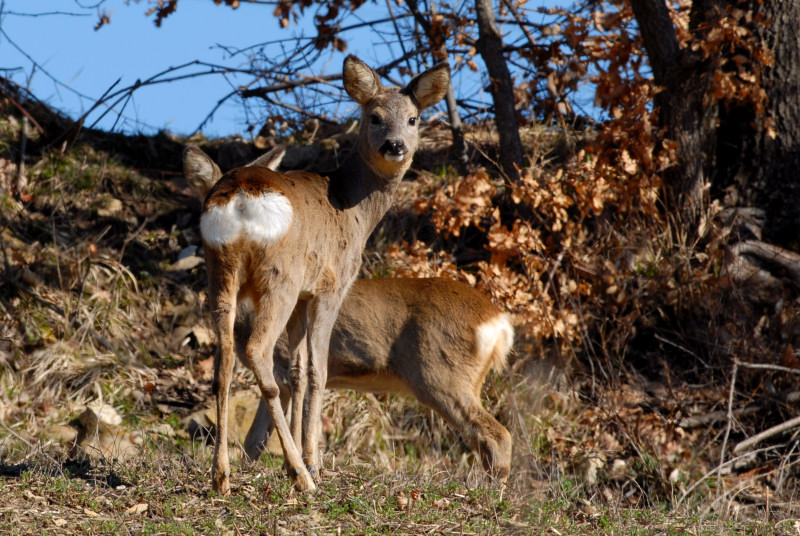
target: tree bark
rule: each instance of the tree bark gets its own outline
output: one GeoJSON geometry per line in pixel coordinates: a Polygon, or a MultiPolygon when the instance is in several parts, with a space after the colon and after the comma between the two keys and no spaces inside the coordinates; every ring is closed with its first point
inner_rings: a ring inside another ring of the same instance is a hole
{"type": "Polygon", "coordinates": [[[666,138],[677,142],[677,162],[663,173],[668,207],[677,210],[685,224],[695,225],[709,194],[732,206],[749,206],[763,209],[768,216],[765,228],[765,239],[797,249],[800,226],[800,182],[796,179],[800,164],[800,34],[795,30],[800,24],[800,3],[777,0],[751,0],[743,3],[736,0],[694,0],[690,13],[690,31],[701,41],[718,18],[740,10],[754,14],[747,28],[774,56],[774,66],[764,69],[761,82],[767,96],[764,113],[757,112],[756,103],[734,99],[727,103],[707,98],[715,73],[731,66],[723,61],[734,55],[749,55],[749,61],[759,62],[746,47],[722,47],[710,56],[703,57],[689,49],[680,49],[664,0],[631,0],[656,83],[665,89],[656,98],[660,122],[666,138]]]}
{"type": "Polygon", "coordinates": [[[772,123],[770,131],[763,119],[754,113],[752,107],[739,106],[721,110],[720,141],[717,159],[722,176],[718,188],[736,191],[742,205],[765,209],[767,217],[764,229],[765,240],[798,250],[800,231],[800,182],[797,177],[800,172],[800,34],[796,31],[800,24],[800,3],[777,0],[751,0],[741,7],[763,17],[763,23],[754,25],[753,34],[773,53],[774,65],[764,70],[763,84],[767,97],[764,114],[772,123]]]}
{"type": "Polygon", "coordinates": [[[520,178],[517,168],[522,166],[524,155],[519,130],[512,80],[503,53],[503,44],[501,36],[496,26],[492,0],[475,0],[477,22],[479,30],[479,38],[475,46],[486,64],[490,79],[490,90],[493,100],[495,112],[495,119],[500,141],[499,162],[503,172],[514,182],[520,178]]]}
{"type": "MultiPolygon", "coordinates": [[[[681,221],[691,228],[695,228],[706,200],[707,187],[714,173],[714,162],[707,156],[715,152],[717,107],[704,105],[710,82],[710,78],[704,69],[715,63],[712,58],[702,59],[693,57],[692,51],[680,50],[675,30],[664,0],[632,0],[632,5],[653,72],[654,82],[664,88],[657,96],[655,103],[659,112],[659,121],[664,131],[665,138],[677,142],[677,162],[663,173],[667,208],[677,213],[681,221]]],[[[701,25],[702,15],[693,12],[691,17],[694,22],[692,29],[697,30],[701,25]]],[[[694,2],[692,10],[704,2],[694,2]]]]}
{"type": "Polygon", "coordinates": [[[453,139],[451,150],[451,154],[458,164],[459,170],[462,174],[466,171],[469,160],[469,154],[467,144],[464,135],[462,120],[458,111],[458,107],[452,84],[448,88],[445,98],[450,126],[453,139]]]}

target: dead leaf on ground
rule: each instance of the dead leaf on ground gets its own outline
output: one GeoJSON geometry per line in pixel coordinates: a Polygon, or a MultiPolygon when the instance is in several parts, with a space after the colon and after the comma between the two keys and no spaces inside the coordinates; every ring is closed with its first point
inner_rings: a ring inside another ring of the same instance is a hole
{"type": "Polygon", "coordinates": [[[145,513],[148,509],[148,503],[140,503],[132,506],[125,511],[126,514],[131,514],[136,515],[145,513]]]}
{"type": "Polygon", "coordinates": [[[195,365],[194,372],[194,376],[196,380],[201,381],[209,381],[213,379],[214,361],[214,355],[200,361],[195,365]]]}

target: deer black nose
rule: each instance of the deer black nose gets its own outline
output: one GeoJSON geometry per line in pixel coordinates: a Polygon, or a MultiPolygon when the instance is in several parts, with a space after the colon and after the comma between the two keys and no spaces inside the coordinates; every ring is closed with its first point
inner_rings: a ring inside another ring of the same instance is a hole
{"type": "Polygon", "coordinates": [[[405,155],[408,151],[403,141],[386,141],[382,148],[382,152],[394,155],[405,155]]]}

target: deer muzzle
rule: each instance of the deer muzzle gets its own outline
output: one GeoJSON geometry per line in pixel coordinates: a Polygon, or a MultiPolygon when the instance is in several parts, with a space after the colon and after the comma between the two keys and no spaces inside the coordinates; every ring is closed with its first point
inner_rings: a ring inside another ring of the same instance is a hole
{"type": "Polygon", "coordinates": [[[408,150],[405,144],[401,141],[389,141],[387,140],[380,149],[381,154],[388,160],[394,162],[399,162],[403,160],[408,153],[408,150]]]}

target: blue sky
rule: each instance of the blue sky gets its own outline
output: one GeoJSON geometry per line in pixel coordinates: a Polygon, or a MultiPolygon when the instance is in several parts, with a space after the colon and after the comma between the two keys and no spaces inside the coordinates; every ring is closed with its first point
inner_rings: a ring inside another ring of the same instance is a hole
{"type": "MultiPolygon", "coordinates": [[[[245,56],[232,61],[219,46],[242,47],[302,32],[301,26],[282,30],[270,7],[242,3],[237,10],[215,5],[211,0],[181,0],[177,12],[164,21],[163,28],[156,28],[151,17],[146,17],[147,1],[127,3],[123,0],[106,0],[100,8],[112,12],[111,23],[95,32],[93,28],[97,20],[96,12],[80,7],[97,4],[97,0],[0,0],[3,12],[0,27],[6,35],[0,34],[0,75],[24,86],[29,83],[35,96],[75,118],[83,113],[121,77],[116,89],[131,85],[138,79],[145,79],[165,69],[198,59],[211,63],[230,65],[235,61],[245,62],[245,56]],[[49,12],[78,13],[90,16],[46,15],[33,17],[18,15],[49,12]],[[31,59],[39,63],[46,72],[33,67],[31,59]],[[18,51],[17,47],[29,55],[31,60],[18,51]]],[[[231,87],[222,76],[209,76],[138,89],[124,110],[123,122],[114,128],[149,133],[164,129],[180,134],[192,133],[220,98],[231,91],[231,87]]],[[[239,100],[231,100],[216,112],[213,120],[202,131],[210,137],[243,133],[247,123],[239,100]]],[[[380,47],[367,36],[350,43],[351,50],[367,62],[381,54],[380,47]]],[[[97,126],[112,129],[117,114],[108,114],[97,126]]],[[[96,112],[87,119],[90,125],[100,114],[96,112]]],[[[554,3],[533,1],[534,5],[554,3]]],[[[341,56],[334,56],[337,67],[341,56]]],[[[363,9],[373,9],[368,3],[363,9]]]]}
{"type": "MultiPolygon", "coordinates": [[[[79,116],[118,79],[122,78],[117,88],[128,86],[169,67],[200,59],[215,63],[225,63],[225,55],[216,45],[220,44],[241,47],[263,40],[265,35],[274,34],[281,29],[268,8],[244,4],[237,10],[215,5],[211,1],[183,0],[184,8],[180,9],[159,28],[144,14],[147,7],[144,3],[126,5],[123,0],[108,0],[103,7],[113,11],[110,24],[94,32],[97,16],[90,10],[90,16],[49,15],[30,18],[12,14],[56,12],[87,13],[69,0],[5,0],[2,29],[15,44],[43,66],[48,73],[68,87],[62,87],[32,65],[4,36],[0,34],[0,69],[14,69],[0,74],[24,86],[32,78],[31,88],[36,97],[73,116],[79,116]],[[89,98],[78,97],[73,90],[89,98]]],[[[221,96],[231,89],[222,77],[211,76],[139,89],[125,110],[128,129],[147,131],[167,129],[177,133],[188,133],[195,129],[221,96]]],[[[232,102],[218,111],[214,120],[205,131],[209,135],[225,135],[243,131],[242,107],[232,102]]],[[[111,128],[114,118],[110,115],[100,126],[111,128]]],[[[90,4],[92,0],[83,0],[84,5],[90,4]]]]}

